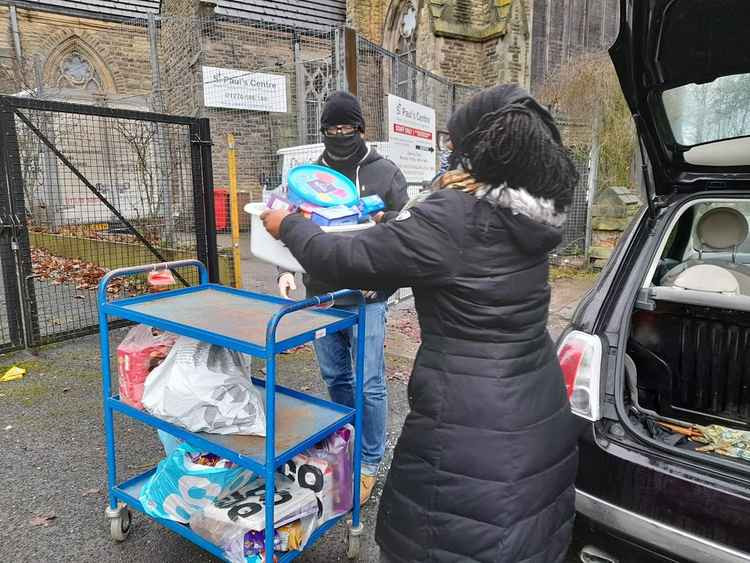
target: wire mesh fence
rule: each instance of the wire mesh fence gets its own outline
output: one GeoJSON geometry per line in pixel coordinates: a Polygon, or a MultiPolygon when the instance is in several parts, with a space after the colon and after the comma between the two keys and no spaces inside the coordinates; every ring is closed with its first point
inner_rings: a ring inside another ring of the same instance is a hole
{"type": "MultiPolygon", "coordinates": [[[[274,23],[214,15],[196,17],[166,16],[101,24],[101,31],[72,39],[52,30],[30,42],[53,47],[26,51],[15,66],[0,65],[0,93],[46,101],[63,101],[100,107],[209,119],[212,139],[211,177],[217,191],[210,196],[220,241],[229,247],[229,199],[228,134],[236,139],[238,199],[241,207],[282,183],[290,167],[317,159],[323,150],[319,119],[329,93],[343,88],[358,94],[366,119],[365,139],[386,157],[392,156],[388,116],[388,95],[396,96],[434,109],[437,129],[444,129],[452,112],[479,90],[474,86],[457,84],[416,66],[410,57],[389,51],[342,28],[310,30],[274,23]]],[[[142,234],[147,241],[175,256],[198,251],[195,235],[203,218],[195,216],[196,180],[207,172],[197,169],[186,126],[93,115],[32,111],[28,118],[39,131],[46,132],[67,156],[142,234]]],[[[142,253],[143,241],[134,242],[122,224],[72,172],[58,161],[25,122],[17,124],[20,171],[29,224],[30,270],[41,299],[38,332],[42,335],[78,330],[91,323],[94,314],[91,297],[69,280],[58,284],[42,272],[56,259],[75,260],[104,269],[150,259],[142,253]],[[93,253],[91,240],[108,251],[93,253]]],[[[586,211],[586,175],[582,175],[559,254],[579,252],[585,239],[586,211]]],[[[222,279],[230,279],[231,261],[221,258],[222,279]]],[[[240,212],[241,231],[249,231],[249,214],[240,212]]],[[[423,183],[411,182],[410,193],[423,189],[423,183]]],[[[10,268],[2,270],[5,279],[13,273],[10,268]]]]}
{"type": "MultiPolygon", "coordinates": [[[[0,130],[7,173],[0,209],[14,218],[15,226],[11,238],[0,243],[11,255],[3,255],[3,265],[14,264],[19,286],[4,285],[6,301],[10,293],[18,295],[23,306],[12,313],[23,321],[27,343],[38,344],[90,332],[98,325],[94,291],[105,272],[115,268],[186,258],[207,257],[208,249],[205,224],[204,187],[202,181],[196,183],[194,174],[200,174],[200,164],[196,162],[192,140],[198,128],[194,120],[165,117],[161,121],[153,114],[142,114],[37,100],[1,98],[5,119],[0,130]]],[[[141,280],[134,280],[129,286],[117,287],[127,294],[137,290],[141,280]]]]}

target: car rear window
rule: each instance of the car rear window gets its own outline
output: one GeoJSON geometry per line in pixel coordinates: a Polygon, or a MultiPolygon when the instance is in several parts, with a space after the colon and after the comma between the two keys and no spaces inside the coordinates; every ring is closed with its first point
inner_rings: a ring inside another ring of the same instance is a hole
{"type": "Polygon", "coordinates": [[[680,145],[689,146],[750,135],[750,74],[738,74],[718,78],[712,82],[701,84],[690,84],[667,90],[662,93],[662,100],[674,138],[680,145]]]}

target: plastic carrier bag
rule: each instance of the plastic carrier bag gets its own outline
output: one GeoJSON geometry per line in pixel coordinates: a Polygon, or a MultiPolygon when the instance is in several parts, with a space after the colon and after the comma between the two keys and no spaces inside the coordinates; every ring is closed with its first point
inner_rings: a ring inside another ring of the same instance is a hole
{"type": "MultiPolygon", "coordinates": [[[[224,550],[225,557],[232,562],[245,562],[253,554],[245,550],[248,532],[260,532],[265,530],[265,480],[261,476],[251,484],[211,503],[193,516],[190,522],[191,529],[199,535],[224,550]]],[[[301,532],[302,537],[300,543],[303,547],[316,527],[317,500],[314,493],[309,489],[305,489],[281,474],[276,474],[275,479],[274,518],[274,527],[278,529],[299,520],[304,528],[301,532]]]]}
{"type": "Polygon", "coordinates": [[[242,488],[255,479],[253,472],[211,454],[207,454],[188,444],[184,443],[174,450],[172,454],[160,462],[156,471],[146,483],[141,491],[140,500],[146,513],[155,518],[167,519],[182,523],[189,523],[193,515],[214,501],[242,488]]]}
{"type": "Polygon", "coordinates": [[[208,432],[222,434],[243,434],[265,436],[265,414],[261,398],[250,378],[250,364],[245,355],[217,346],[184,337],[180,337],[163,363],[153,370],[146,380],[142,402],[147,411],[162,419],[195,432],[208,432]]]}
{"type": "Polygon", "coordinates": [[[319,525],[348,512],[353,507],[353,460],[354,430],[351,425],[347,425],[305,452],[296,456],[284,465],[283,471],[285,475],[298,483],[300,487],[308,489],[315,493],[318,507],[317,519],[319,525]]]}
{"type": "Polygon", "coordinates": [[[150,372],[164,360],[175,343],[177,336],[154,329],[144,325],[137,325],[130,329],[125,338],[117,348],[120,399],[129,405],[140,409],[144,408],[141,402],[144,390],[144,384],[150,372]]]}

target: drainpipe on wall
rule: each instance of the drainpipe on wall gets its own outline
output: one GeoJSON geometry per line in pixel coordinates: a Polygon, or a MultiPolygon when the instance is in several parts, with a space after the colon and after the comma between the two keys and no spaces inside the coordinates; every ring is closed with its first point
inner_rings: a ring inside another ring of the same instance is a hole
{"type": "MultiPolygon", "coordinates": [[[[158,168],[158,179],[160,192],[163,197],[165,224],[165,241],[168,247],[173,247],[175,239],[175,221],[176,213],[170,177],[171,163],[171,148],[166,130],[161,123],[155,123],[157,132],[154,150],[158,168]]],[[[158,47],[158,33],[155,14],[148,14],[148,28],[150,55],[150,61],[152,73],[151,98],[151,110],[158,113],[166,113],[166,107],[162,87],[158,47]]]]}
{"type": "MultiPolygon", "coordinates": [[[[45,179],[44,183],[46,199],[47,226],[52,232],[56,232],[61,223],[63,204],[63,196],[60,184],[60,178],[57,163],[57,158],[50,148],[45,145],[42,149],[44,159],[45,179]]],[[[38,53],[34,58],[35,90],[37,99],[46,99],[43,71],[43,63],[38,53]]],[[[40,128],[46,137],[54,144],[56,143],[53,114],[44,111],[41,117],[40,128]]],[[[33,201],[28,203],[33,205],[33,201]]]]}
{"type": "Polygon", "coordinates": [[[16,61],[19,72],[23,69],[23,60],[20,37],[16,7],[15,5],[10,5],[9,17],[11,30],[12,34],[16,61]]]}

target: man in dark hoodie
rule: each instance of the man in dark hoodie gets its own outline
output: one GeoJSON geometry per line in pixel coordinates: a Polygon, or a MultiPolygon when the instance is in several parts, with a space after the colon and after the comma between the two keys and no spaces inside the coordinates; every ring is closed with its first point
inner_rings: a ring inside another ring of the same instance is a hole
{"type": "MultiPolygon", "coordinates": [[[[376,219],[383,222],[395,217],[408,200],[406,179],[395,164],[380,155],[364,141],[365,122],[358,99],[347,92],[334,92],[327,101],[321,115],[321,130],[324,140],[325,150],[317,162],[342,173],[355,183],[360,196],[379,195],[385,205],[385,211],[376,219]]],[[[364,406],[362,446],[361,504],[369,499],[376,481],[377,471],[385,450],[387,411],[387,399],[385,379],[384,348],[387,300],[393,291],[367,292],[364,382],[364,406]]],[[[350,406],[354,405],[353,361],[356,350],[352,331],[325,336],[315,341],[314,346],[321,372],[333,401],[350,406]]],[[[305,275],[303,279],[308,297],[327,293],[341,288],[305,275]]],[[[290,290],[296,289],[294,274],[287,272],[279,272],[279,292],[287,298],[290,290]]],[[[353,302],[337,302],[337,307],[355,307],[353,302]]]]}

